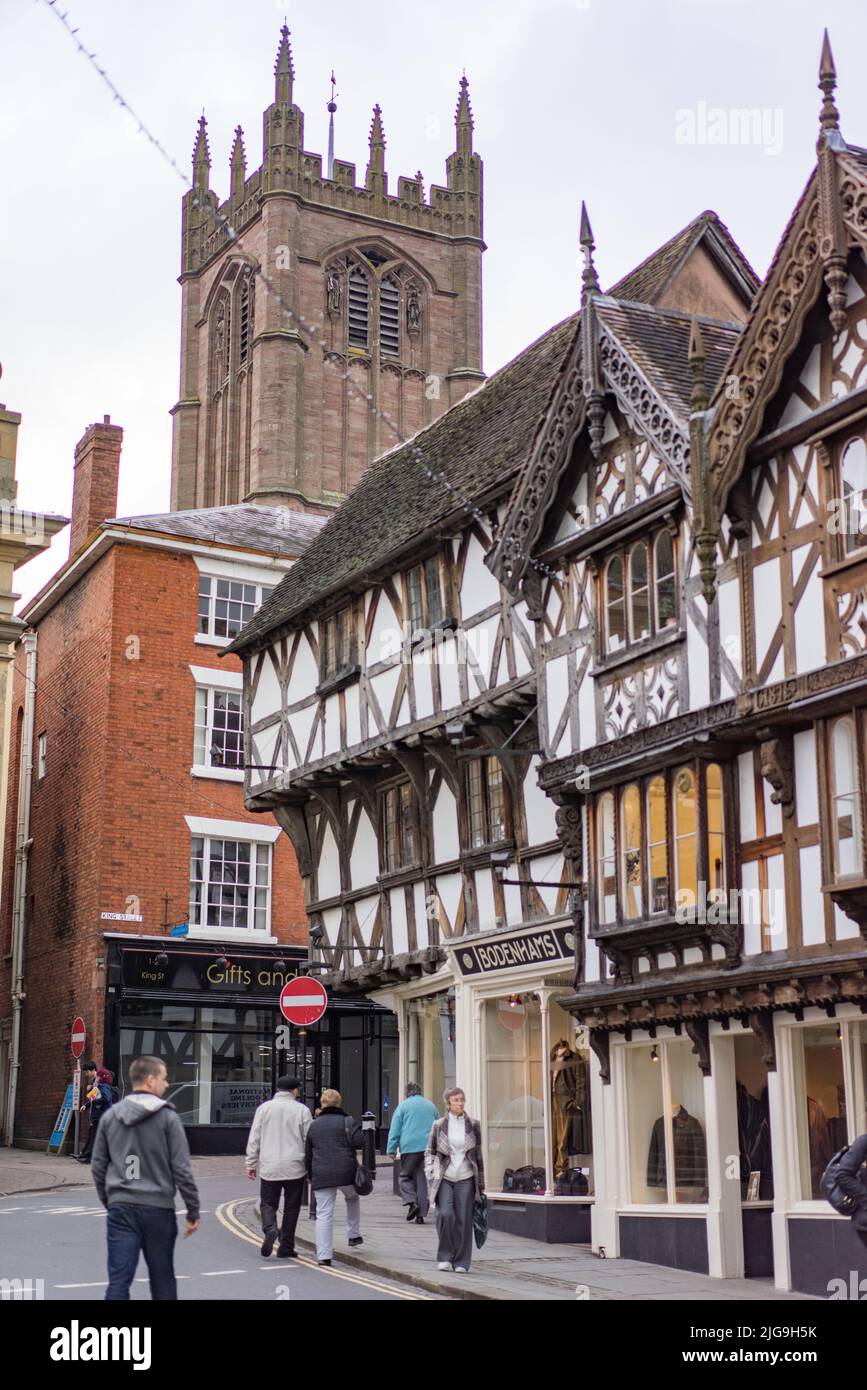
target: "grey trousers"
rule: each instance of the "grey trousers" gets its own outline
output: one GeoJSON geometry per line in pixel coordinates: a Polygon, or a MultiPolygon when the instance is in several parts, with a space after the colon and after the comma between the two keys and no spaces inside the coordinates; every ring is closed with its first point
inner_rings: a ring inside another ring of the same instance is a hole
{"type": "Polygon", "coordinates": [[[424,1169],[424,1151],[401,1154],[399,1174],[399,1189],[405,1204],[418,1206],[421,1217],[426,1217],[429,1211],[428,1192],[424,1169]]]}
{"type": "Polygon", "coordinates": [[[473,1177],[456,1182],[443,1180],[437,1193],[436,1202],[438,1242],[437,1260],[470,1269],[473,1245],[473,1211],[475,1182],[473,1177]]]}
{"type": "Polygon", "coordinates": [[[333,1233],[334,1215],[338,1192],[343,1192],[346,1203],[348,1238],[352,1239],[360,1236],[360,1199],[353,1184],[340,1187],[317,1189],[315,1193],[316,1201],[316,1253],[319,1260],[332,1259],[333,1249],[333,1233]]]}

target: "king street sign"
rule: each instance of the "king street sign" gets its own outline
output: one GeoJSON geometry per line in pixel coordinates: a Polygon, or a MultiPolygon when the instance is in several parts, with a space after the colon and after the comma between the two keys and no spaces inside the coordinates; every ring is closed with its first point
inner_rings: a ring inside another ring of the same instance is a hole
{"type": "Polygon", "coordinates": [[[537,929],[502,937],[497,935],[482,941],[455,945],[454,958],[463,976],[477,976],[528,964],[551,965],[557,962],[574,960],[575,930],[571,925],[537,929]]]}

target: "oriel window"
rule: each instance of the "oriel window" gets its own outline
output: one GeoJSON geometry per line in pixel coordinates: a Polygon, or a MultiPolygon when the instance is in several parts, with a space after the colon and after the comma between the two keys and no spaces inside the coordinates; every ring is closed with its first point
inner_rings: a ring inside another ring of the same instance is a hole
{"type": "Polygon", "coordinates": [[[863,858],[855,716],[847,715],[835,720],[831,726],[829,780],[831,811],[831,837],[834,879],[860,878],[863,874],[863,858]]]}
{"type": "Polygon", "coordinates": [[[677,579],[674,541],[670,529],[664,528],[649,540],[643,540],[611,556],[604,570],[602,601],[604,624],[603,648],[606,655],[611,655],[678,625],[677,579]]]}

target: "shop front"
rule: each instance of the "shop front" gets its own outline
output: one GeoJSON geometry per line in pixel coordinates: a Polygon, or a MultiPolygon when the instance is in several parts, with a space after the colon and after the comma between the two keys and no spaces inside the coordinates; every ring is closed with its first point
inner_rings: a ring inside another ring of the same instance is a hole
{"type": "Polygon", "coordinates": [[[313,1109],[324,1086],[334,1086],[342,1092],[345,1109],[359,1117],[368,1108],[376,1116],[380,1139],[384,1141],[396,1090],[398,1041],[395,1017],[368,999],[332,1002],[320,1022],[304,1030],[285,1024],[277,1003],[284,981],[304,972],[306,953],[298,948],[262,946],[240,952],[198,941],[194,944],[158,937],[107,934],[107,985],[105,1007],[104,1064],[116,1073],[121,1091],[127,1088],[129,1065],[136,1055],[152,1054],[164,1059],[171,1083],[167,1096],[180,1114],[193,1153],[242,1153],[256,1107],[272,1095],[277,1076],[289,1072],[303,1079],[303,1102],[313,1109]]]}
{"type": "Polygon", "coordinates": [[[588,1242],[595,1189],[589,1055],[582,1034],[560,1003],[572,990],[575,945],[572,925],[557,924],[467,938],[449,945],[455,980],[459,1084],[464,1085],[482,1125],[491,1228],[550,1242],[588,1242]]]}

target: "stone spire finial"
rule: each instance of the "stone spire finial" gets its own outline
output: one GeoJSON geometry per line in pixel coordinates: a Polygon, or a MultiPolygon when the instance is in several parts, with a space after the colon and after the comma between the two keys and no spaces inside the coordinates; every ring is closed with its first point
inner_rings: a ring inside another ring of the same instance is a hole
{"type": "Polygon", "coordinates": [[[367,170],[367,183],[370,187],[371,174],[384,174],[384,160],[386,143],[383,126],[381,109],[378,103],[374,106],[369,136],[369,143],[370,155],[367,170]]]}
{"type": "Polygon", "coordinates": [[[242,128],[239,124],[236,128],[230,160],[230,196],[234,197],[243,190],[246,179],[246,158],[242,128]]]}
{"type": "Polygon", "coordinates": [[[592,229],[587,212],[586,205],[582,200],[579,239],[584,255],[584,267],[582,277],[582,303],[593,293],[599,293],[600,287],[593,259],[593,253],[595,246],[592,229]]]}
{"type": "Polygon", "coordinates": [[[193,187],[208,190],[211,162],[207,132],[207,123],[204,112],[199,119],[196,139],[192,158],[193,166],[193,187]]]}
{"type": "Polygon", "coordinates": [[[281,29],[281,38],[275,65],[275,103],[291,105],[293,101],[293,91],[294,67],[290,42],[290,33],[284,19],[284,24],[281,29]]]}
{"type": "Polygon", "coordinates": [[[467,155],[472,155],[474,122],[469,95],[469,86],[465,71],[459,83],[459,93],[455,116],[456,136],[456,153],[467,155]]]}
{"type": "Polygon", "coordinates": [[[823,92],[823,100],[820,116],[820,141],[832,131],[839,131],[839,114],[833,96],[837,83],[836,71],[827,28],[824,32],[820,63],[818,87],[823,92]]]}
{"type": "Polygon", "coordinates": [[[688,351],[688,360],[693,378],[693,385],[691,399],[692,411],[701,412],[707,409],[709,400],[705,377],[706,353],[701,330],[697,317],[692,317],[688,351]]]}

